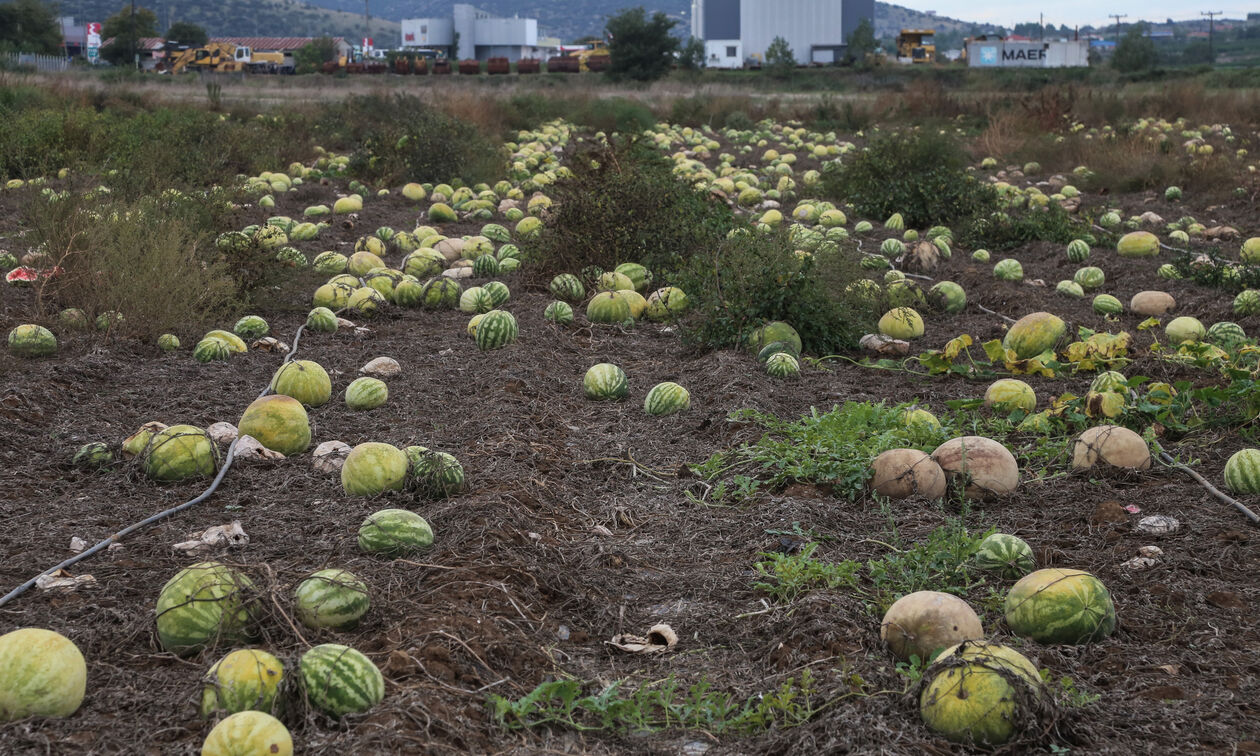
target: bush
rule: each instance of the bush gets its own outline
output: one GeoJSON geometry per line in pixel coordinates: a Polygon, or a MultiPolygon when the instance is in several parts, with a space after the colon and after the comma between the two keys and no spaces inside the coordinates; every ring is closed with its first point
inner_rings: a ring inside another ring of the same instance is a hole
{"type": "Polygon", "coordinates": [[[925,228],[936,224],[949,225],[964,218],[991,213],[997,209],[997,196],[992,188],[977,181],[965,171],[969,157],[954,139],[934,133],[902,132],[877,138],[852,160],[824,173],[823,190],[832,198],[850,203],[864,217],[881,220],[900,212],[908,227],[925,228]]]}
{"type": "Polygon", "coordinates": [[[615,80],[654,81],[667,75],[674,62],[674,54],[679,48],[679,40],[670,33],[677,21],[669,18],[664,12],[657,11],[649,18],[642,7],[623,9],[607,21],[606,29],[611,41],[609,45],[610,60],[609,77],[615,80]]]}
{"type": "Polygon", "coordinates": [[[754,328],[768,321],[782,320],[795,327],[806,351],[816,354],[830,354],[852,347],[876,320],[872,302],[845,291],[849,283],[862,276],[857,256],[852,250],[835,250],[799,257],[784,233],[741,234],[697,251],[687,268],[674,281],[687,294],[690,314],[684,324],[684,337],[688,342],[713,348],[739,347],[754,328]]]}
{"type": "Polygon", "coordinates": [[[1103,234],[1087,224],[1078,221],[1056,204],[1051,204],[1044,208],[1004,213],[995,213],[973,218],[962,225],[957,238],[964,248],[999,250],[1014,248],[1030,242],[1041,241],[1066,244],[1086,233],[1103,234]]]}
{"type": "Polygon", "coordinates": [[[714,201],[673,177],[672,164],[648,144],[633,138],[577,154],[571,162],[574,176],[554,183],[549,192],[554,208],[538,238],[524,242],[524,253],[537,262],[539,274],[549,277],[559,273],[577,273],[592,265],[608,271],[620,263],[636,262],[649,268],[660,279],[668,279],[687,265],[693,254],[715,246],[735,224],[730,208],[714,201]]]}

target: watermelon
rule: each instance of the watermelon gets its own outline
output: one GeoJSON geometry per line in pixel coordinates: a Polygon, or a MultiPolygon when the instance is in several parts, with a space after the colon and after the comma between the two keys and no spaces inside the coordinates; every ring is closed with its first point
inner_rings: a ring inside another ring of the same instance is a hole
{"type": "Polygon", "coordinates": [[[42,357],[56,353],[57,341],[52,332],[43,326],[28,324],[18,326],[12,329],[8,335],[8,343],[10,351],[17,356],[26,357],[42,357]]]}
{"type": "Polygon", "coordinates": [[[402,271],[419,279],[439,275],[446,266],[446,258],[439,252],[430,248],[422,247],[406,255],[401,264],[402,271]]]}
{"type": "Polygon", "coordinates": [[[610,291],[605,291],[595,295],[588,303],[586,310],[587,319],[592,323],[607,324],[619,324],[631,319],[630,307],[627,300],[610,291]]]}
{"type": "Polygon", "coordinates": [[[421,305],[423,298],[423,285],[412,277],[408,275],[395,286],[393,292],[393,302],[401,307],[413,308],[421,305]]]}
{"type": "Polygon", "coordinates": [[[1003,346],[1015,352],[1018,359],[1029,359],[1053,349],[1066,334],[1066,323],[1056,316],[1045,312],[1035,312],[1021,318],[1011,326],[1003,340],[1003,346]]]}
{"type": "Polygon", "coordinates": [[[216,725],[205,739],[201,751],[201,756],[293,756],[293,745],[291,736],[284,724],[267,712],[256,711],[243,711],[228,716],[216,725]]]}
{"type": "Polygon", "coordinates": [[[661,382],[650,389],[644,400],[644,409],[647,414],[659,416],[670,415],[690,408],[690,394],[684,387],[672,382],[661,382]]]}
{"type": "Polygon", "coordinates": [[[394,290],[398,282],[402,280],[403,274],[399,271],[382,268],[374,271],[363,277],[364,283],[376,291],[384,302],[394,302],[394,290]]]}
{"type": "Polygon", "coordinates": [[[1236,315],[1243,316],[1248,316],[1260,313],[1260,290],[1252,289],[1245,289],[1236,296],[1233,301],[1233,310],[1236,315]]]}
{"type": "Polygon", "coordinates": [[[1172,263],[1167,263],[1159,266],[1156,272],[1160,278],[1168,280],[1177,280],[1182,278],[1180,271],[1172,263]]]}
{"type": "Polygon", "coordinates": [[[214,330],[207,332],[202,339],[214,339],[224,342],[232,353],[246,353],[248,348],[244,341],[238,336],[233,333],[222,330],[214,330]]]}
{"type": "Polygon", "coordinates": [[[895,339],[916,339],[922,337],[924,333],[924,324],[922,318],[915,309],[907,307],[902,307],[889,310],[878,320],[878,329],[880,333],[895,339]]]}
{"type": "Polygon", "coordinates": [[[890,268],[891,264],[888,260],[882,257],[873,255],[866,255],[861,260],[859,264],[862,268],[870,270],[877,270],[890,268]]]}
{"type": "Polygon", "coordinates": [[[305,405],[312,407],[322,406],[330,400],[332,390],[330,378],[324,368],[314,361],[306,360],[295,360],[284,364],[273,373],[270,388],[273,392],[291,397],[305,405]]]}
{"type": "Polygon", "coordinates": [[[1244,263],[1250,265],[1255,265],[1260,264],[1260,237],[1252,237],[1243,242],[1240,248],[1240,260],[1244,263]]]}
{"type": "Polygon", "coordinates": [[[919,285],[911,281],[903,279],[899,279],[888,282],[885,290],[886,298],[889,306],[894,308],[903,307],[919,307],[926,306],[927,299],[919,285]]]}
{"type": "Polygon", "coordinates": [[[1035,701],[1040,695],[1040,678],[1037,667],[1015,649],[984,641],[965,641],[942,652],[924,674],[924,683],[920,695],[920,714],[928,728],[952,741],[983,746],[996,746],[1008,742],[1031,713],[1035,701]]]}
{"type": "Polygon", "coordinates": [[[1226,485],[1234,494],[1251,494],[1260,493],[1260,450],[1254,449],[1242,449],[1231,456],[1224,467],[1224,477],[1226,485]]]}
{"type": "Polygon", "coordinates": [[[459,308],[462,312],[482,314],[489,312],[494,306],[490,296],[484,288],[475,286],[463,291],[459,299],[459,308]]]}
{"type": "Polygon", "coordinates": [[[1091,251],[1090,246],[1086,241],[1079,239],[1075,239],[1066,246],[1067,257],[1070,262],[1077,263],[1084,262],[1089,256],[1091,251]]]}
{"type": "Polygon", "coordinates": [[[1029,573],[1011,588],[1005,602],[1005,615],[1007,624],[1015,634],[1046,644],[1080,644],[1105,638],[1115,630],[1116,616],[1111,597],[1103,583],[1087,572],[1072,569],[1048,568],[1029,573]]]}
{"type": "Polygon", "coordinates": [[[463,491],[466,485],[463,467],[453,455],[443,452],[435,452],[419,446],[411,446],[404,450],[410,466],[413,485],[424,495],[435,498],[443,498],[463,491]]]}
{"type": "Polygon", "coordinates": [[[163,649],[183,655],[214,645],[220,641],[230,644],[249,636],[252,624],[253,584],[247,577],[233,569],[216,562],[202,562],[181,570],[164,585],[158,597],[155,610],[158,638],[163,649]]]}
{"type": "Polygon", "coordinates": [[[1105,283],[1105,274],[1100,268],[1092,266],[1088,266],[1079,269],[1074,273],[1073,280],[1081,286],[1086,291],[1102,287],[1105,283]]]}
{"type": "MultiPolygon", "coordinates": [[[[348,272],[352,275],[359,278],[365,277],[373,270],[386,267],[382,258],[377,254],[369,249],[363,248],[363,239],[356,243],[356,250],[348,260],[348,272]]],[[[376,239],[372,239],[370,246],[379,248],[383,252],[383,244],[376,239]]]]}
{"type": "Polygon", "coordinates": [[[159,482],[178,482],[191,478],[213,476],[218,469],[219,457],[218,448],[203,429],[189,425],[176,425],[165,428],[151,436],[143,448],[140,461],[148,477],[159,482]]]}
{"type": "Polygon", "coordinates": [[[775,354],[783,352],[791,355],[799,360],[799,355],[791,344],[781,341],[768,344],[759,351],[757,355],[758,361],[763,365],[775,354]]]}
{"type": "Polygon", "coordinates": [[[229,653],[214,664],[204,676],[200,708],[200,715],[206,719],[221,713],[231,714],[251,710],[271,713],[273,709],[279,686],[283,676],[283,665],[273,654],[257,649],[241,649],[229,653]]]}
{"type": "Polygon", "coordinates": [[[619,400],[625,398],[628,393],[628,383],[626,375],[619,366],[609,363],[600,363],[589,368],[583,379],[583,385],[586,398],[594,400],[619,400]]]}
{"type": "Polygon", "coordinates": [[[364,376],[356,379],[347,386],[345,393],[345,402],[347,407],[352,410],[361,411],[372,410],[384,404],[388,397],[388,389],[385,383],[378,379],[364,376]]]}
{"type": "Polygon", "coordinates": [[[0,722],[9,722],[33,716],[44,717],[67,717],[77,711],[85,694],[87,669],[82,653],[74,643],[57,632],[39,628],[22,628],[0,635],[0,722]]]}
{"type": "Polygon", "coordinates": [[[907,409],[902,415],[901,422],[905,427],[919,429],[932,436],[936,436],[940,431],[942,427],[940,422],[936,416],[928,410],[920,408],[907,409]]]}
{"type": "Polygon", "coordinates": [[[765,363],[765,369],[768,376],[779,378],[792,378],[800,375],[800,364],[796,357],[785,351],[781,351],[770,356],[765,363]]]}
{"type": "Polygon", "coordinates": [[[472,268],[474,276],[485,278],[492,277],[499,274],[500,270],[500,265],[495,257],[487,254],[477,257],[474,261],[472,268]]]}
{"type": "Polygon", "coordinates": [[[518,247],[513,244],[503,244],[495,254],[501,266],[509,260],[520,261],[522,256],[518,247]]]}
{"type": "Polygon", "coordinates": [[[1142,258],[1155,256],[1159,253],[1160,245],[1157,237],[1152,233],[1145,231],[1134,231],[1124,235],[1117,243],[1117,252],[1121,257],[1130,258],[1142,258]]]}
{"type": "Polygon", "coordinates": [[[965,309],[967,300],[965,290],[955,282],[949,281],[941,281],[932,286],[929,290],[929,298],[933,306],[947,313],[955,314],[965,309]]]}
{"type": "Polygon", "coordinates": [[[1023,270],[1020,262],[1012,258],[1007,258],[998,262],[993,269],[993,274],[995,278],[999,280],[1017,282],[1023,280],[1023,270]]]}
{"type": "Polygon", "coordinates": [[[82,309],[75,308],[67,308],[60,312],[58,318],[59,322],[65,327],[75,329],[86,329],[89,325],[87,316],[82,309]]]}
{"type": "Polygon", "coordinates": [[[1082,298],[1085,294],[1084,290],[1079,284],[1074,281],[1068,280],[1062,280],[1056,286],[1056,292],[1076,298],[1082,298]]]}
{"type": "Polygon", "coordinates": [[[1206,334],[1206,330],[1200,321],[1192,317],[1183,316],[1173,319],[1165,328],[1165,333],[1170,343],[1175,346],[1187,343],[1202,341],[1206,334]]]}
{"type": "Polygon", "coordinates": [[[557,324],[569,324],[573,322],[574,316],[572,308],[567,302],[557,300],[550,303],[544,310],[544,318],[547,320],[557,324]]]}
{"type": "Polygon", "coordinates": [[[102,442],[91,442],[80,447],[72,458],[72,463],[77,467],[88,469],[99,469],[109,465],[113,460],[113,456],[107,445],[102,442]]]}
{"type": "Polygon", "coordinates": [[[659,289],[648,296],[645,314],[648,319],[656,322],[660,322],[672,319],[683,313],[687,307],[687,297],[682,290],[672,286],[659,289]]]}
{"type": "Polygon", "coordinates": [[[238,255],[246,253],[253,247],[253,241],[250,236],[240,231],[229,231],[220,234],[215,241],[216,250],[225,254],[238,255]]]}
{"type": "Polygon", "coordinates": [[[268,253],[277,251],[290,242],[286,231],[278,226],[267,224],[257,228],[254,233],[252,241],[254,246],[268,253]]]}
{"type": "Polygon", "coordinates": [[[356,287],[340,282],[336,283],[327,283],[317,287],[312,297],[312,306],[321,307],[332,309],[341,309],[345,307],[356,287]]]}
{"type": "Polygon", "coordinates": [[[434,538],[433,530],[427,521],[419,515],[404,509],[385,509],[368,516],[361,525],[358,532],[358,543],[360,550],[370,554],[389,555],[403,555],[427,549],[432,545],[434,538]]]}
{"type": "Polygon", "coordinates": [[[164,352],[171,352],[180,348],[180,340],[173,334],[166,333],[159,336],[157,340],[157,345],[160,350],[164,352]]]}
{"type": "Polygon", "coordinates": [[[470,319],[466,327],[466,331],[467,335],[475,340],[477,327],[481,321],[486,316],[483,314],[477,314],[470,319]]]}
{"type": "Polygon", "coordinates": [[[365,286],[355,290],[349,297],[345,305],[346,309],[365,317],[370,317],[386,304],[387,300],[375,289],[369,286],[365,286]]]}
{"type": "Polygon", "coordinates": [[[984,249],[974,250],[971,256],[973,261],[980,263],[989,263],[991,259],[990,251],[984,249]]]}
{"type": "Polygon", "coordinates": [[[885,228],[894,231],[903,231],[905,228],[903,217],[900,213],[894,213],[884,223],[885,228]]]}
{"type": "Polygon", "coordinates": [[[885,257],[891,259],[895,259],[901,256],[905,253],[905,244],[901,241],[894,238],[884,240],[880,247],[880,253],[885,257]]]}
{"type": "Polygon", "coordinates": [[[1123,304],[1115,297],[1108,294],[1099,294],[1093,300],[1092,305],[1094,312],[1100,315],[1117,315],[1123,313],[1123,304]]]}
{"type": "Polygon", "coordinates": [[[312,261],[312,265],[316,271],[323,273],[331,273],[335,274],[345,272],[348,268],[348,258],[343,254],[333,251],[324,251],[317,255],[312,261]]]}
{"type": "Polygon", "coordinates": [[[506,303],[510,298],[510,291],[507,285],[500,281],[490,281],[483,286],[483,288],[489,298],[493,308],[497,308],[506,303]]]}
{"type": "Polygon", "coordinates": [[[873,225],[870,221],[862,220],[856,223],[854,227],[854,233],[867,233],[873,230],[873,225]]]}
{"type": "Polygon", "coordinates": [[[1019,579],[1036,569],[1035,559],[1031,548],[1024,540],[1012,535],[1001,533],[993,533],[981,541],[973,557],[973,563],[978,569],[996,574],[1007,579],[1019,579]]]}
{"type": "Polygon", "coordinates": [[[351,713],[365,713],[384,698],[384,680],[378,668],[362,653],[347,646],[336,644],[322,644],[311,649],[302,656],[299,664],[301,680],[307,700],[317,708],[332,717],[339,717],[351,713]]]}
{"type": "Polygon", "coordinates": [[[454,309],[460,305],[463,292],[461,285],[455,280],[444,277],[436,277],[425,282],[420,289],[419,294],[418,304],[426,309],[454,309]]]}
{"type": "Polygon", "coordinates": [[[328,333],[336,332],[338,325],[338,321],[336,316],[331,310],[326,307],[316,307],[310,311],[305,326],[315,332],[328,333]]]}
{"type": "Polygon", "coordinates": [[[516,340],[518,333],[518,326],[515,318],[511,313],[501,310],[492,310],[483,317],[476,330],[475,340],[479,349],[486,351],[502,348],[511,344],[516,340]]]}
{"type": "Polygon", "coordinates": [[[614,268],[614,273],[623,275],[631,282],[633,290],[640,292],[644,291],[651,285],[653,278],[652,274],[648,269],[641,265],[636,263],[622,263],[614,268]]]}
{"type": "Polygon", "coordinates": [[[985,406],[1000,412],[1010,413],[1020,409],[1026,413],[1031,413],[1035,408],[1037,400],[1034,390],[1026,383],[1017,379],[999,379],[990,385],[986,391],[984,399],[985,406]]]}
{"type": "Polygon", "coordinates": [[[1114,392],[1128,394],[1128,385],[1127,380],[1123,374],[1116,371],[1105,371],[1098,374],[1091,383],[1089,391],[1094,392],[1114,392]]]}
{"type": "MultiPolygon", "coordinates": [[[[307,449],[311,441],[311,430],[308,416],[302,402],[295,398],[284,394],[272,394],[255,399],[244,412],[238,424],[239,435],[250,435],[266,448],[288,456],[299,454],[307,449]]],[[[329,385],[328,394],[332,391],[329,385]]]]}
{"type": "Polygon", "coordinates": [[[802,341],[796,330],[786,322],[780,321],[772,321],[753,330],[746,339],[746,346],[752,353],[757,353],[768,344],[776,342],[785,342],[791,346],[795,354],[801,354],[802,348],[802,341]]]}
{"type": "Polygon", "coordinates": [[[401,490],[405,483],[408,467],[408,456],[401,450],[389,444],[374,442],[368,442],[357,445],[348,455],[341,469],[341,481],[346,494],[361,496],[373,496],[388,490],[401,490]]]}
{"type": "Polygon", "coordinates": [[[507,228],[501,225],[493,223],[487,223],[481,230],[480,235],[495,242],[506,243],[511,241],[511,235],[507,228]]]}
{"type": "Polygon", "coordinates": [[[627,276],[614,270],[601,274],[596,282],[596,289],[600,292],[605,292],[621,290],[632,290],[635,288],[631,279],[627,276]]]}
{"type": "Polygon", "coordinates": [[[1217,322],[1207,329],[1207,339],[1215,344],[1228,348],[1245,342],[1247,338],[1245,331],[1238,324],[1231,322],[1217,322]]]}
{"type": "Polygon", "coordinates": [[[295,607],[298,620],[311,629],[324,629],[345,630],[355,626],[370,607],[370,598],[367,585],[350,572],[342,569],[324,569],[314,573],[302,581],[295,590],[295,607]]]}

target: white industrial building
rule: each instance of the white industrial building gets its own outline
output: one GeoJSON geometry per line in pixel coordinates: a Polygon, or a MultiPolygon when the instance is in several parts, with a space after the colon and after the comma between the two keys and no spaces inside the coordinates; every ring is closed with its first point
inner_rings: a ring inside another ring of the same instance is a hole
{"type": "Polygon", "coordinates": [[[539,46],[537,19],[528,18],[497,18],[469,4],[455,4],[450,18],[404,19],[401,23],[401,48],[406,49],[436,49],[452,58],[485,60],[490,58],[501,57],[514,61],[524,58],[544,58],[549,51],[539,46]]]}
{"type": "Polygon", "coordinates": [[[692,36],[705,41],[705,66],[713,68],[741,68],[747,63],[758,64],[764,62],[767,48],[777,36],[786,40],[798,64],[832,64],[840,61],[849,35],[863,18],[874,20],[874,0],[692,0],[692,36]]]}
{"type": "Polygon", "coordinates": [[[967,59],[969,67],[1024,67],[1041,68],[1088,67],[1089,42],[1085,40],[1048,41],[1003,39],[974,39],[967,44],[967,59]]]}

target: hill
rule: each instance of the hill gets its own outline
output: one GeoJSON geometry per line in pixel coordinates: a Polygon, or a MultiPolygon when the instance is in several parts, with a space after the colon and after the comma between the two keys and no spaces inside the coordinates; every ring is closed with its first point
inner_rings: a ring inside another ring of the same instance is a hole
{"type": "MultiPolygon", "coordinates": [[[[357,7],[357,14],[329,7],[291,0],[165,0],[159,3],[140,0],[136,5],[147,7],[159,14],[159,32],[175,21],[185,21],[205,27],[211,36],[340,36],[355,40],[363,36],[365,29],[361,2],[357,7]]],[[[73,16],[77,22],[102,22],[125,6],[118,0],[59,0],[59,15],[73,16]]],[[[374,7],[370,33],[377,41],[378,46],[395,46],[399,38],[400,26],[397,21],[377,16],[374,7]]]]}

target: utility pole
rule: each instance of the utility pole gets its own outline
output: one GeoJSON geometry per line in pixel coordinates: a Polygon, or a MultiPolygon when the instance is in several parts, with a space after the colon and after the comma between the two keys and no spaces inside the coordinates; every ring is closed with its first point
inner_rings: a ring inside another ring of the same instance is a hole
{"type": "Polygon", "coordinates": [[[131,0],[130,7],[130,41],[131,53],[133,60],[133,65],[139,70],[139,61],[137,51],[136,26],[136,20],[135,1],[131,0]]]}
{"type": "MultiPolygon", "coordinates": [[[[370,12],[369,8],[370,0],[364,0],[365,4],[365,40],[371,37],[370,24],[370,12]]],[[[364,52],[365,59],[367,54],[366,46],[364,52]]]]}
{"type": "Polygon", "coordinates": [[[1109,17],[1116,19],[1116,43],[1118,47],[1120,39],[1121,30],[1120,23],[1121,19],[1127,17],[1127,14],[1109,14],[1109,17]]]}
{"type": "Polygon", "coordinates": [[[1044,32],[1045,28],[1044,23],[1044,14],[1043,12],[1039,14],[1039,40],[1044,41],[1044,32]]]}
{"type": "Polygon", "coordinates": [[[1214,49],[1213,45],[1214,41],[1214,16],[1224,14],[1218,11],[1216,12],[1201,12],[1200,16],[1207,16],[1209,19],[1209,62],[1214,64],[1214,49]]]}

